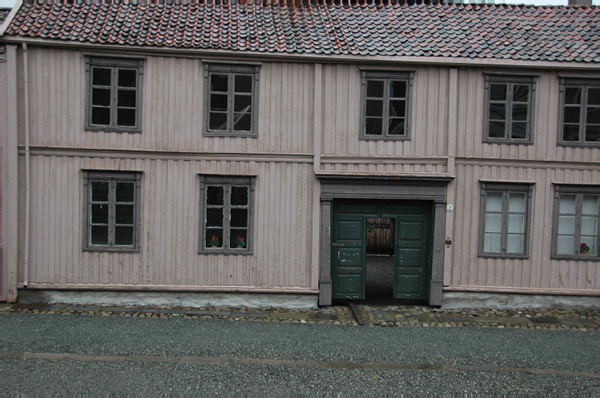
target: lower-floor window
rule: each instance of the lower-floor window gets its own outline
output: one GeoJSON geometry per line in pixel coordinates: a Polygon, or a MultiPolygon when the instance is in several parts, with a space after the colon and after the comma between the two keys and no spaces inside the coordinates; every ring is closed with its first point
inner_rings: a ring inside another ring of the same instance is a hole
{"type": "Polygon", "coordinates": [[[498,257],[526,257],[528,253],[529,212],[532,186],[528,184],[515,184],[483,183],[481,193],[481,219],[479,252],[481,256],[498,257]]]}
{"type": "Polygon", "coordinates": [[[114,251],[136,251],[139,247],[139,194],[141,173],[94,171],[84,171],[85,204],[84,231],[84,249],[89,250],[114,251]]]}
{"type": "Polygon", "coordinates": [[[599,257],[600,215],[600,186],[590,186],[556,185],[555,191],[554,234],[553,255],[560,258],[587,259],[599,257]]]}
{"type": "Polygon", "coordinates": [[[254,177],[214,176],[201,176],[201,189],[202,205],[201,214],[200,253],[250,253],[252,246],[253,201],[254,177]]]}

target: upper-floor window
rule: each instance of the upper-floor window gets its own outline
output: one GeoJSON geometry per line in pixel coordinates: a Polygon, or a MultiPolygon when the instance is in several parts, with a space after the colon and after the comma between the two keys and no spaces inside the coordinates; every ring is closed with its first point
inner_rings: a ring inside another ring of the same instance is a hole
{"type": "Polygon", "coordinates": [[[530,204],[532,188],[531,184],[484,183],[481,190],[480,243],[479,250],[480,256],[493,257],[526,257],[528,253],[528,240],[530,204]]]}
{"type": "Polygon", "coordinates": [[[102,58],[104,57],[87,56],[86,61],[87,86],[86,127],[87,130],[102,131],[135,132],[141,132],[141,105],[143,61],[138,59],[102,58]]]}
{"type": "Polygon", "coordinates": [[[250,254],[253,243],[252,229],[253,221],[253,207],[254,177],[222,176],[201,176],[201,212],[200,253],[235,254],[250,254]]]}
{"type": "Polygon", "coordinates": [[[591,259],[598,260],[600,256],[599,250],[600,240],[600,186],[556,185],[555,190],[553,241],[553,256],[557,258],[578,259],[591,259]]]}
{"type": "Polygon", "coordinates": [[[257,136],[257,97],[259,70],[259,66],[212,64],[208,63],[205,67],[206,101],[206,125],[205,134],[215,136],[257,136]]]}
{"type": "Polygon", "coordinates": [[[139,247],[139,196],[141,173],[96,171],[84,171],[85,208],[84,215],[84,250],[115,251],[137,251],[139,247]]]}
{"type": "Polygon", "coordinates": [[[398,140],[410,138],[410,100],[413,76],[413,72],[371,71],[362,71],[362,123],[360,139],[381,139],[398,140]]]}
{"type": "Polygon", "coordinates": [[[561,92],[561,105],[559,143],[563,145],[600,145],[600,80],[572,79],[566,79],[562,78],[560,86],[561,92]]]}
{"type": "Polygon", "coordinates": [[[519,144],[532,142],[532,127],[534,103],[534,96],[536,84],[535,77],[519,76],[507,76],[485,75],[485,113],[484,142],[495,143],[515,143],[519,144]]]}

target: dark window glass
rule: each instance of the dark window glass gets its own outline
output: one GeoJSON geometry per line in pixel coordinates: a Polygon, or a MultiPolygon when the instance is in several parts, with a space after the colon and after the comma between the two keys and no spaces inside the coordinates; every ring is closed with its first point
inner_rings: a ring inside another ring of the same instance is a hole
{"type": "Polygon", "coordinates": [[[116,200],[119,202],[133,202],[135,198],[134,197],[134,183],[122,182],[118,182],[116,185],[116,200]]]}
{"type": "Polygon", "coordinates": [[[589,88],[588,93],[587,101],[588,105],[600,105],[600,88],[589,88]]]}
{"type": "Polygon", "coordinates": [[[109,125],[110,123],[110,109],[106,108],[93,108],[92,111],[92,124],[97,125],[109,125]]]}
{"type": "Polygon", "coordinates": [[[119,77],[118,78],[118,86],[123,87],[130,87],[135,88],[137,85],[137,71],[135,70],[124,69],[120,69],[118,73],[119,77]]]}
{"type": "Polygon", "coordinates": [[[230,240],[230,246],[231,248],[235,248],[242,249],[246,247],[247,237],[247,231],[244,229],[231,229],[230,240]]]}
{"type": "Polygon", "coordinates": [[[567,123],[579,123],[580,121],[580,117],[581,109],[578,107],[565,107],[564,110],[564,122],[567,123]]]}
{"type": "Polygon", "coordinates": [[[368,99],[366,103],[366,115],[369,116],[374,116],[381,117],[383,114],[383,101],[381,100],[372,100],[368,99]]]}
{"type": "Polygon", "coordinates": [[[600,122],[600,108],[594,108],[588,107],[587,110],[587,114],[586,123],[589,124],[599,124],[600,122]]]}
{"type": "Polygon", "coordinates": [[[116,224],[134,224],[134,205],[115,205],[116,217],[116,224]]]}
{"type": "Polygon", "coordinates": [[[95,245],[107,245],[108,243],[108,227],[106,226],[92,226],[91,229],[91,243],[95,245]]]}
{"type": "Polygon", "coordinates": [[[211,112],[209,116],[209,128],[212,130],[226,130],[227,128],[227,113],[219,113],[211,112]]]}
{"type": "Polygon", "coordinates": [[[231,221],[230,223],[231,227],[247,227],[247,221],[248,213],[247,209],[232,209],[231,212],[231,221]]]}
{"type": "Polygon", "coordinates": [[[368,135],[382,135],[382,126],[383,126],[381,118],[377,118],[367,117],[366,120],[366,132],[364,132],[368,135]]]}
{"type": "Polygon", "coordinates": [[[507,85],[505,84],[491,84],[490,89],[490,100],[494,101],[497,100],[501,101],[505,101],[507,97],[507,85]]]}
{"type": "Polygon", "coordinates": [[[490,120],[505,120],[506,116],[506,106],[507,105],[503,104],[492,103],[489,108],[490,110],[490,120]]]}
{"type": "Polygon", "coordinates": [[[529,86],[527,85],[515,85],[513,88],[513,102],[528,102],[529,92],[529,86]]]}
{"type": "Polygon", "coordinates": [[[210,90],[213,92],[223,92],[227,93],[228,91],[228,75],[215,74],[211,74],[211,85],[210,90]]]}
{"type": "Polygon", "coordinates": [[[109,207],[108,204],[93,204],[91,207],[91,222],[95,224],[108,224],[109,217],[108,214],[109,207]]]}
{"type": "Polygon", "coordinates": [[[207,211],[207,218],[206,225],[212,227],[222,227],[223,225],[223,209],[221,208],[208,208],[207,211]]]}
{"type": "Polygon", "coordinates": [[[390,85],[390,97],[393,98],[406,98],[406,81],[391,80],[390,85]]]}
{"type": "Polygon", "coordinates": [[[600,142],[600,126],[587,126],[586,132],[586,136],[585,138],[586,142],[600,142]]]}
{"type": "Polygon", "coordinates": [[[527,121],[528,119],[528,106],[523,104],[514,104],[513,106],[513,110],[512,115],[513,121],[527,121]]]}
{"type": "Polygon", "coordinates": [[[569,141],[569,142],[573,141],[575,142],[579,140],[579,126],[577,125],[564,125],[563,132],[563,141],[569,141]]]}
{"type": "Polygon", "coordinates": [[[405,119],[401,118],[391,118],[390,117],[389,122],[388,134],[393,135],[403,135],[404,133],[404,123],[405,119]]]}
{"type": "Polygon", "coordinates": [[[210,228],[206,230],[206,247],[209,248],[216,247],[214,248],[219,248],[223,247],[223,230],[221,229],[210,228]]]}
{"type": "Polygon", "coordinates": [[[237,95],[235,96],[234,107],[234,111],[237,112],[251,112],[252,98],[251,96],[245,96],[237,95]]]}
{"type": "Polygon", "coordinates": [[[247,205],[248,203],[248,187],[244,186],[232,186],[231,193],[231,204],[234,205],[247,205]]]}
{"type": "Polygon", "coordinates": [[[582,89],[579,87],[567,87],[565,90],[565,104],[581,104],[582,89]]]}
{"type": "Polygon", "coordinates": [[[129,246],[133,244],[134,240],[133,236],[134,228],[130,226],[115,226],[115,244],[120,246],[125,245],[129,246]]]}
{"type": "Polygon", "coordinates": [[[234,130],[239,131],[249,131],[251,128],[251,115],[248,113],[243,113],[237,114],[237,112],[234,116],[234,130]]]}
{"type": "Polygon", "coordinates": [[[110,89],[102,89],[94,88],[92,91],[92,105],[103,106],[110,106],[111,96],[110,92],[111,93],[110,89]]]}
{"type": "Polygon", "coordinates": [[[526,138],[527,124],[528,123],[522,122],[513,122],[512,125],[511,134],[512,138],[521,139],[522,139],[526,138]]]}
{"type": "Polygon", "coordinates": [[[371,80],[367,80],[367,97],[372,97],[383,98],[384,96],[384,82],[382,81],[371,80]]]}
{"type": "Polygon", "coordinates": [[[118,106],[121,107],[135,107],[136,105],[136,91],[130,90],[119,90],[118,95],[118,106]]]}
{"type": "Polygon", "coordinates": [[[99,201],[108,201],[108,194],[109,186],[108,182],[93,182],[91,183],[92,189],[92,201],[96,202],[99,201]]]}
{"type": "Polygon", "coordinates": [[[224,204],[223,200],[224,194],[223,195],[224,190],[222,186],[208,186],[207,189],[207,204],[210,205],[222,205],[224,204]]]}
{"type": "Polygon", "coordinates": [[[92,85],[110,86],[111,84],[111,69],[101,68],[93,68],[93,77],[92,81],[93,81],[92,85]]]}
{"type": "Polygon", "coordinates": [[[134,109],[118,109],[117,116],[117,124],[120,126],[135,126],[136,122],[135,117],[136,117],[136,113],[134,109]]]}
{"type": "Polygon", "coordinates": [[[505,122],[490,121],[489,126],[489,137],[494,138],[504,138],[505,136],[505,122]]]}
{"type": "Polygon", "coordinates": [[[213,111],[226,112],[228,106],[227,95],[221,94],[212,94],[210,97],[210,110],[213,111]]]}
{"type": "Polygon", "coordinates": [[[402,100],[393,100],[389,102],[389,116],[391,117],[395,116],[396,117],[404,117],[406,112],[405,113],[406,107],[406,101],[402,100]]]}
{"type": "Polygon", "coordinates": [[[252,76],[248,75],[235,75],[235,92],[240,93],[251,93],[252,91],[252,76]]]}

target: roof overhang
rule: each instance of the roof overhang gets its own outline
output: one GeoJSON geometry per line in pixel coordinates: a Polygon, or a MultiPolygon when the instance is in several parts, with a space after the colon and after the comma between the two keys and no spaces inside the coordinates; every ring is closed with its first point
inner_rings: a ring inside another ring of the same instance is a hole
{"type": "MultiPolygon", "coordinates": [[[[305,54],[245,51],[239,51],[162,47],[132,46],[109,44],[98,44],[73,41],[31,38],[26,38],[19,36],[2,36],[0,41],[9,44],[26,44],[30,46],[35,46],[101,52],[154,55],[160,55],[176,57],[199,58],[238,59],[242,57],[249,59],[269,61],[320,63],[344,63],[381,65],[400,64],[420,64],[453,67],[465,66],[470,67],[481,67],[549,69],[600,71],[600,63],[571,62],[528,61],[508,59],[491,59],[412,56],[378,56],[305,54]]],[[[11,13],[1,28],[6,28],[6,22],[12,19],[12,13],[17,11],[18,5],[11,13]]]]}

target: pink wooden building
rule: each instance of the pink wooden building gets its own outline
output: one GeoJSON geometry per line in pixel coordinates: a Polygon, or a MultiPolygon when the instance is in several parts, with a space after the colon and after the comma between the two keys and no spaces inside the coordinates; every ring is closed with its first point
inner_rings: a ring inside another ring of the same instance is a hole
{"type": "Polygon", "coordinates": [[[281,306],[308,307],[344,300],[369,298],[368,276],[376,255],[369,247],[369,236],[386,227],[389,299],[417,300],[432,305],[600,305],[600,8],[589,6],[543,7],[498,5],[352,3],[202,2],[174,4],[121,1],[100,4],[18,3],[1,26],[2,222],[1,300],[40,300],[88,303],[281,306]]]}

